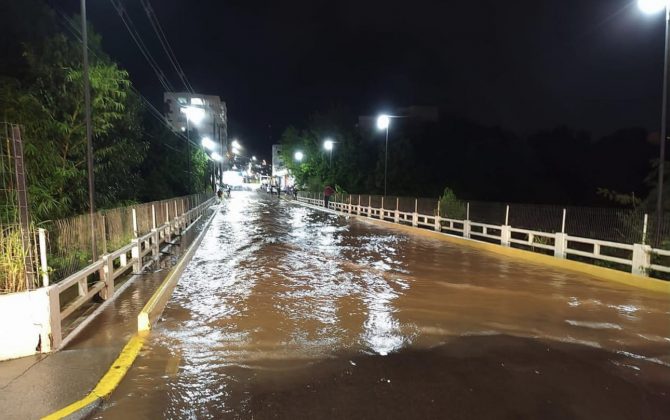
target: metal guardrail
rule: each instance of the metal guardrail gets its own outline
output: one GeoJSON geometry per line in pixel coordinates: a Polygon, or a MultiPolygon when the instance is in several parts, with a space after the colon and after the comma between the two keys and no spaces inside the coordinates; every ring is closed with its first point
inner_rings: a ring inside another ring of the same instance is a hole
{"type": "MultiPolygon", "coordinates": [[[[586,258],[588,263],[612,263],[629,267],[634,275],[649,276],[651,271],[670,273],[670,251],[652,247],[646,244],[636,243],[630,244],[570,235],[565,232],[565,218],[561,232],[548,232],[537,230],[516,228],[509,225],[509,205],[504,219],[506,223],[501,225],[486,223],[465,219],[455,219],[442,217],[438,214],[423,214],[418,212],[419,200],[415,200],[414,212],[401,212],[396,200],[393,204],[396,210],[383,208],[383,198],[380,207],[373,207],[369,196],[363,203],[359,196],[356,202],[349,196],[348,200],[330,201],[329,208],[341,212],[425,228],[460,236],[465,238],[497,243],[503,246],[514,246],[536,252],[552,253],[557,258],[577,257],[586,258]],[[665,260],[652,264],[652,257],[665,260]]],[[[324,206],[324,200],[315,194],[305,193],[298,197],[299,201],[318,206],[324,206]]]]}

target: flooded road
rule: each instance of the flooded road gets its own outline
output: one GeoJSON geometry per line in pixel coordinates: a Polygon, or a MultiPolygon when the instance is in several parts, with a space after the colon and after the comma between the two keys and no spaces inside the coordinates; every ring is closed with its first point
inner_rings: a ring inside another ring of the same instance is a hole
{"type": "Polygon", "coordinates": [[[113,419],[144,418],[646,418],[666,418],[670,410],[670,299],[663,295],[606,282],[580,274],[532,264],[295,205],[266,195],[239,192],[225,202],[181,279],[160,321],[126,378],[95,418],[113,419]]]}

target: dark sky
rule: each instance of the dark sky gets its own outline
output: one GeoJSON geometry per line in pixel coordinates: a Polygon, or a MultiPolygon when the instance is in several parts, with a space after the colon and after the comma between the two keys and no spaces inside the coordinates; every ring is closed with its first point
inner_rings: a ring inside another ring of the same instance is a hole
{"type": "MultiPolygon", "coordinates": [[[[428,0],[328,0],[267,1],[241,0],[152,0],[151,2],[186,73],[197,92],[220,95],[227,103],[231,125],[230,135],[237,136],[257,154],[269,156],[270,137],[275,141],[286,125],[302,123],[311,112],[343,104],[359,114],[373,114],[380,110],[409,105],[438,105],[452,113],[486,123],[499,124],[522,133],[563,123],[601,135],[626,126],[643,126],[656,131],[660,114],[664,29],[662,16],[642,16],[633,0],[490,0],[468,1],[428,0]]],[[[102,35],[104,49],[128,70],[136,86],[150,100],[159,105],[163,95],[158,80],[130,38],[109,0],[88,1],[89,20],[102,35]]],[[[138,0],[124,1],[141,35],[175,86],[179,81],[162,51],[138,0]]],[[[79,1],[69,0],[66,11],[77,12],[79,1]]]]}

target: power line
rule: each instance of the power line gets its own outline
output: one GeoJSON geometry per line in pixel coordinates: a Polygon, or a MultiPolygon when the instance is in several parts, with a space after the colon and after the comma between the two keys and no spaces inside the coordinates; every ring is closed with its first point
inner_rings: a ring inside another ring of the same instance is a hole
{"type": "Polygon", "coordinates": [[[150,22],[167,56],[187,91],[194,94],[194,90],[189,81],[168,41],[160,23],[151,5],[148,0],[141,0],[141,3],[150,22]]]}
{"type": "Polygon", "coordinates": [[[162,86],[168,91],[174,91],[174,89],[162,70],[151,54],[149,50],[144,43],[129,15],[119,0],[109,0],[114,7],[131,37],[156,74],[162,86]]]}
{"type": "MultiPolygon", "coordinates": [[[[201,146],[198,143],[190,139],[182,133],[173,129],[173,128],[165,119],[164,115],[143,95],[131,84],[130,87],[133,92],[140,98],[150,115],[160,121],[164,126],[172,131],[175,135],[183,140],[188,142],[197,147],[201,146]]],[[[65,27],[80,43],[82,41],[81,36],[81,30],[63,11],[56,7],[53,7],[63,22],[67,23],[65,27]]],[[[97,51],[88,44],[87,48],[95,57],[101,61],[104,61],[101,56],[102,52],[97,51]]]]}

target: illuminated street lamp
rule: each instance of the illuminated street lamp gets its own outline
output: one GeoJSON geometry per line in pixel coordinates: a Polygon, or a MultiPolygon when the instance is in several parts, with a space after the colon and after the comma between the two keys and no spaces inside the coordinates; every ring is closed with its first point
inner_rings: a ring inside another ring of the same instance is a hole
{"type": "Polygon", "coordinates": [[[332,166],[332,153],[334,146],[334,141],[330,139],[326,139],[324,142],[324,149],[328,151],[330,160],[329,166],[332,166]]]}
{"type": "Polygon", "coordinates": [[[203,137],[201,142],[203,147],[206,149],[210,150],[214,150],[216,147],[217,146],[215,142],[213,141],[208,137],[203,137]]]}
{"type": "Polygon", "coordinates": [[[242,147],[237,139],[234,139],[231,144],[233,148],[236,148],[241,149],[242,147]]]}
{"type": "Polygon", "coordinates": [[[380,130],[386,130],[385,151],[385,155],[384,178],[384,196],[386,196],[387,190],[387,171],[388,149],[388,140],[390,121],[390,116],[385,114],[381,114],[377,119],[377,128],[380,130]]]}
{"type": "Polygon", "coordinates": [[[668,66],[670,50],[670,9],[668,0],[638,0],[638,6],[641,11],[647,14],[652,14],[664,11],[665,15],[665,45],[664,64],[663,83],[662,102],[660,144],[658,174],[658,186],[656,215],[657,219],[656,224],[656,246],[660,243],[662,223],[663,203],[664,162],[665,158],[665,146],[667,138],[667,100],[668,78],[668,66]]]}
{"type": "Polygon", "coordinates": [[[300,151],[296,151],[294,154],[294,159],[299,162],[301,162],[304,157],[303,153],[300,151]]]}
{"type": "Polygon", "coordinates": [[[186,106],[181,108],[181,112],[185,114],[187,118],[187,121],[193,122],[195,125],[199,125],[205,117],[206,114],[204,109],[202,108],[190,106],[186,106]]]}
{"type": "Polygon", "coordinates": [[[256,162],[254,161],[258,161],[257,160],[256,156],[252,156],[251,160],[252,158],[252,161],[256,162]]]}
{"type": "Polygon", "coordinates": [[[222,157],[219,153],[215,152],[214,151],[211,155],[211,158],[215,161],[219,162],[222,161],[223,158],[222,157]]]}

